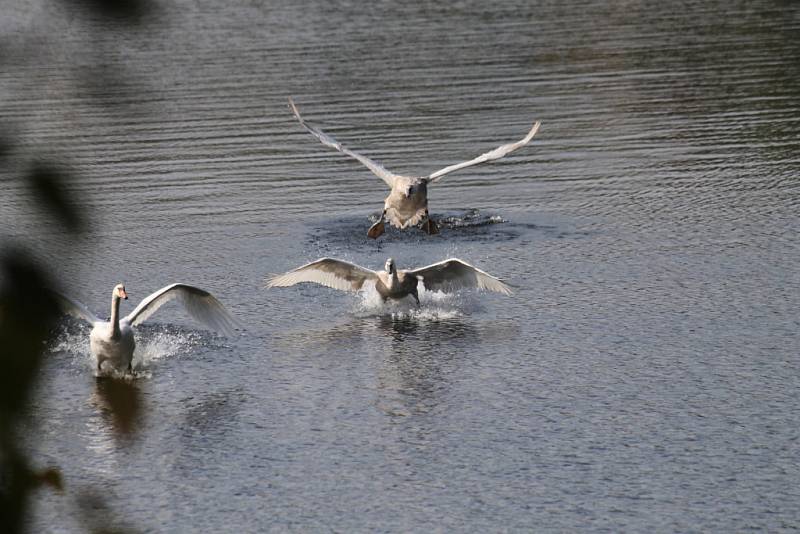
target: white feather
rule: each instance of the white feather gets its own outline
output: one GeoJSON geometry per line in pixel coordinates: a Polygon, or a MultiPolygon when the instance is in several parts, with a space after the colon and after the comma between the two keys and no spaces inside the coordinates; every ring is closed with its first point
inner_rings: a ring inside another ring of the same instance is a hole
{"type": "Polygon", "coordinates": [[[385,182],[389,187],[393,187],[396,175],[392,173],[376,162],[369,158],[353,151],[349,150],[331,136],[318,129],[311,126],[303,119],[291,98],[289,98],[289,104],[293,113],[302,126],[314,136],[323,144],[347,155],[359,161],[385,182]]]}
{"type": "Polygon", "coordinates": [[[335,289],[346,291],[358,291],[366,281],[378,278],[375,272],[352,263],[331,258],[321,258],[281,275],[275,275],[267,280],[267,287],[286,287],[305,282],[315,283],[335,289]]]}
{"type": "Polygon", "coordinates": [[[489,161],[499,159],[529,143],[538,131],[541,123],[537,121],[525,137],[519,141],[507,144],[485,153],[471,160],[448,166],[433,173],[428,176],[428,180],[432,183],[437,181],[444,175],[453,172],[457,170],[489,161]]]}
{"type": "Polygon", "coordinates": [[[174,299],[182,303],[190,316],[212,329],[218,332],[230,335],[235,331],[236,323],[221,303],[212,295],[206,291],[196,287],[179,283],[174,283],[155,292],[143,299],[135,309],[122,320],[134,326],[142,323],[158,310],[164,304],[174,299]]]}

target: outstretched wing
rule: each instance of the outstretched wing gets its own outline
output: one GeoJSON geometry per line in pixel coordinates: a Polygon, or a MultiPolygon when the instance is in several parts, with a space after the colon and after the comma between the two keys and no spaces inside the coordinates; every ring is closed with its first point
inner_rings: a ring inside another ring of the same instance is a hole
{"type": "Polygon", "coordinates": [[[471,160],[446,167],[431,174],[427,177],[429,182],[436,182],[444,175],[453,172],[457,170],[489,161],[498,159],[508,154],[529,143],[537,132],[540,126],[540,121],[537,121],[525,137],[519,141],[501,146],[491,151],[485,153],[471,160]]]}
{"type": "Polygon", "coordinates": [[[272,276],[267,282],[267,287],[287,287],[303,282],[310,282],[345,291],[358,291],[366,281],[378,278],[376,272],[348,262],[331,258],[322,258],[281,275],[272,276]]]}
{"type": "Polygon", "coordinates": [[[122,320],[134,325],[138,325],[147,319],[163,305],[168,302],[175,299],[182,303],[190,316],[213,330],[229,335],[233,333],[236,326],[236,322],[219,300],[208,292],[196,287],[180,283],[176,283],[167,286],[153,293],[141,301],[133,311],[122,320]]]}
{"type": "Polygon", "coordinates": [[[457,258],[452,258],[422,268],[406,271],[408,275],[416,276],[421,279],[425,288],[432,291],[439,290],[446,292],[455,291],[462,288],[478,288],[510,295],[512,291],[510,287],[497,278],[457,258]]]}
{"type": "Polygon", "coordinates": [[[325,145],[335,149],[359,161],[372,171],[375,175],[382,179],[389,187],[393,187],[396,174],[392,173],[376,162],[364,156],[350,150],[346,148],[333,138],[320,130],[309,125],[305,121],[301,116],[292,99],[289,97],[289,104],[293,113],[302,126],[325,145]]]}
{"type": "Polygon", "coordinates": [[[93,325],[101,320],[83,304],[64,295],[55,291],[50,290],[50,292],[55,298],[58,303],[60,308],[63,312],[85,321],[93,325]]]}

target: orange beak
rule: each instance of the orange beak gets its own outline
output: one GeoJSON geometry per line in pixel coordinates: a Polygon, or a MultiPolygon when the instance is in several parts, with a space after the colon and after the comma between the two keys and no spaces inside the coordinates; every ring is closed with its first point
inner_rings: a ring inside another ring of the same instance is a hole
{"type": "Polygon", "coordinates": [[[128,299],[128,296],[125,290],[124,289],[120,289],[119,291],[120,297],[126,300],[128,299]]]}

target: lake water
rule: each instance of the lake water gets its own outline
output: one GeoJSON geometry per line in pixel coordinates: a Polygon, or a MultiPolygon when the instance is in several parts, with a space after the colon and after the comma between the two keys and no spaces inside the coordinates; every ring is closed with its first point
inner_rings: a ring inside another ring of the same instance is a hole
{"type": "Polygon", "coordinates": [[[104,403],[105,385],[93,377],[86,326],[66,319],[54,336],[26,431],[34,464],[61,468],[66,491],[36,493],[30,531],[81,532],[87,494],[102,497],[101,521],[152,532],[231,531],[792,531],[800,528],[800,44],[800,7],[791,1],[625,2],[584,1],[415,3],[188,1],[160,5],[138,28],[121,27],[72,5],[0,2],[0,126],[11,148],[0,185],[2,237],[26,242],[58,276],[67,292],[105,317],[114,284],[123,281],[131,297],[124,314],[142,297],[173,281],[191,282],[216,294],[246,328],[232,339],[207,332],[171,303],[138,330],[135,388],[145,409],[136,436],[122,440],[104,403]],[[339,257],[377,270],[391,255],[402,269],[457,255],[514,285],[515,295],[424,294],[421,311],[315,286],[265,290],[264,278],[323,256],[339,257]],[[361,165],[318,143],[295,122],[285,102],[291,94],[308,120],[396,172],[426,174],[522,137],[535,119],[543,125],[533,143],[502,160],[456,172],[430,188],[431,213],[447,220],[440,235],[391,231],[375,242],[364,235],[389,189],[361,165]],[[60,163],[74,176],[69,186],[90,220],[88,235],[76,242],[33,208],[21,175],[35,157],[60,163]]]}

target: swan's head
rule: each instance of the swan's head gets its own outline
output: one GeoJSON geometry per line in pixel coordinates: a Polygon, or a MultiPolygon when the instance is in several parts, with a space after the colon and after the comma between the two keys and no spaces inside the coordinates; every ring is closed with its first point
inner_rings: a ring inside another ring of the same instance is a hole
{"type": "Polygon", "coordinates": [[[394,260],[392,258],[388,258],[385,264],[385,271],[390,274],[394,273],[396,269],[394,260]]]}
{"type": "Polygon", "coordinates": [[[114,287],[113,294],[113,296],[119,298],[127,300],[128,298],[125,288],[123,284],[119,284],[114,287]]]}

